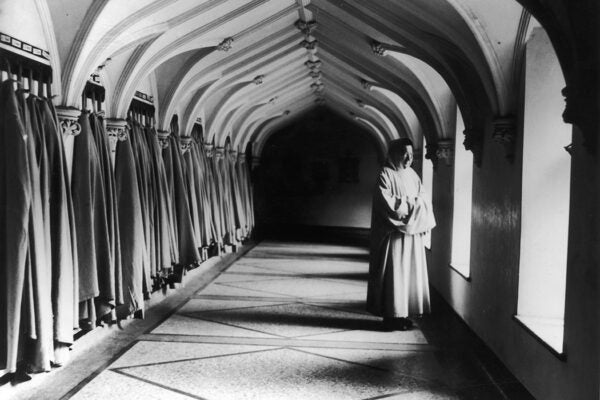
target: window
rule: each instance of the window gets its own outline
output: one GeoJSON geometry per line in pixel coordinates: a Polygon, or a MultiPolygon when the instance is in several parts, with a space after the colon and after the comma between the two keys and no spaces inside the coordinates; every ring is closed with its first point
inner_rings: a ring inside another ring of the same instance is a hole
{"type": "Polygon", "coordinates": [[[473,157],[471,152],[466,150],[459,139],[463,136],[464,124],[460,111],[457,107],[456,130],[456,134],[454,144],[454,195],[451,256],[450,266],[467,279],[470,275],[471,221],[472,193],[473,157]]]}
{"type": "Polygon", "coordinates": [[[565,302],[569,212],[570,172],[571,159],[564,147],[571,140],[571,128],[563,122],[561,116],[564,106],[561,90],[566,84],[549,38],[542,28],[536,28],[527,44],[525,66],[523,125],[523,165],[521,219],[521,238],[517,319],[545,343],[558,353],[563,352],[564,314],[565,302]]]}

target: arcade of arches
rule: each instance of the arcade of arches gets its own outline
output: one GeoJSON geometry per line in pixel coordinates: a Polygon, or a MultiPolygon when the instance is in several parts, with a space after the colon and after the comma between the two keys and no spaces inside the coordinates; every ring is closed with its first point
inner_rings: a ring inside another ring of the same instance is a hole
{"type": "MultiPolygon", "coordinates": [[[[600,111],[600,6],[596,0],[368,0],[0,0],[0,130],[2,138],[1,244],[0,398],[93,398],[94,388],[112,384],[101,371],[127,359],[147,366],[177,362],[177,349],[165,360],[148,358],[175,320],[184,325],[167,340],[172,345],[190,340],[199,354],[252,353],[275,375],[310,353],[307,341],[320,348],[335,343],[333,332],[321,342],[271,331],[260,323],[339,327],[345,339],[319,356],[382,372],[393,364],[395,372],[368,380],[355,370],[340,368],[329,386],[307,370],[314,385],[281,394],[221,387],[213,369],[188,388],[131,376],[135,367],[111,367],[118,386],[155,385],[155,398],[286,398],[393,398],[499,398],[598,399],[600,395],[599,207],[598,122],[600,111]],[[435,311],[404,336],[379,337],[369,331],[363,296],[336,290],[341,283],[364,290],[357,272],[367,264],[364,244],[371,223],[371,194],[390,141],[409,137],[414,144],[415,168],[432,200],[437,225],[427,240],[427,261],[435,311]],[[392,362],[392,353],[438,354],[436,368],[448,367],[446,356],[470,348],[437,345],[435,338],[454,336],[436,315],[436,304],[472,339],[457,339],[457,343],[477,343],[522,391],[514,395],[491,378],[496,397],[469,388],[419,389],[414,373],[410,357],[392,362]],[[205,305],[192,313],[193,304],[230,301],[234,305],[275,307],[285,297],[291,302],[260,320],[205,305]],[[269,300],[267,294],[283,274],[299,281],[269,300]],[[207,323],[225,327],[246,324],[238,342],[207,323]],[[177,308],[205,322],[192,333],[177,308]],[[364,325],[330,322],[353,312],[365,319],[364,325]],[[310,278],[309,290],[324,290],[322,297],[294,294],[310,278]],[[281,370],[260,358],[281,352],[281,370]],[[338,307],[340,315],[318,313],[338,307]],[[90,368],[74,367],[87,358],[90,368]],[[358,346],[360,356],[343,346],[358,346]]],[[[231,375],[244,368],[232,358],[231,375]]]]}

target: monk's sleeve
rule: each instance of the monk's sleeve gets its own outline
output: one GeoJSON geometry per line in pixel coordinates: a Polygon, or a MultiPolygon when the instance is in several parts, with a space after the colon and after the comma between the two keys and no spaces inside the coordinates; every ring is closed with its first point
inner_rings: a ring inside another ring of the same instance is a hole
{"type": "Polygon", "coordinates": [[[385,172],[379,175],[375,198],[376,205],[375,209],[379,216],[383,219],[390,225],[396,227],[403,227],[405,224],[405,218],[409,213],[407,203],[402,197],[394,195],[391,188],[390,178],[385,172]]]}

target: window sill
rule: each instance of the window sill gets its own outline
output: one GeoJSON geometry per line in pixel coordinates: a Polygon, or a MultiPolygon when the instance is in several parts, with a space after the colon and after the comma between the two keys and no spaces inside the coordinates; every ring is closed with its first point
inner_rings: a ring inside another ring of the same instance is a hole
{"type": "Polygon", "coordinates": [[[562,361],[566,361],[566,355],[563,348],[564,332],[564,320],[560,319],[547,318],[513,315],[514,320],[555,356],[562,361]]]}
{"type": "Polygon", "coordinates": [[[470,275],[466,275],[463,271],[467,269],[464,265],[454,263],[454,266],[451,262],[448,266],[468,282],[472,281],[470,275]]]}

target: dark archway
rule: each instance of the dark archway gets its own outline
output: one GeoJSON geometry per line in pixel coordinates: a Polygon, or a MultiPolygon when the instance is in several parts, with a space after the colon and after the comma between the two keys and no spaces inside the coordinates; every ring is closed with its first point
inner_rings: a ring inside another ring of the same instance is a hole
{"type": "Polygon", "coordinates": [[[313,232],[341,228],[345,230],[366,230],[370,227],[371,195],[381,160],[376,141],[372,134],[363,127],[352,122],[325,108],[318,108],[279,130],[269,138],[262,153],[260,166],[256,172],[256,183],[255,190],[257,223],[264,236],[278,236],[309,231],[313,232]]]}

